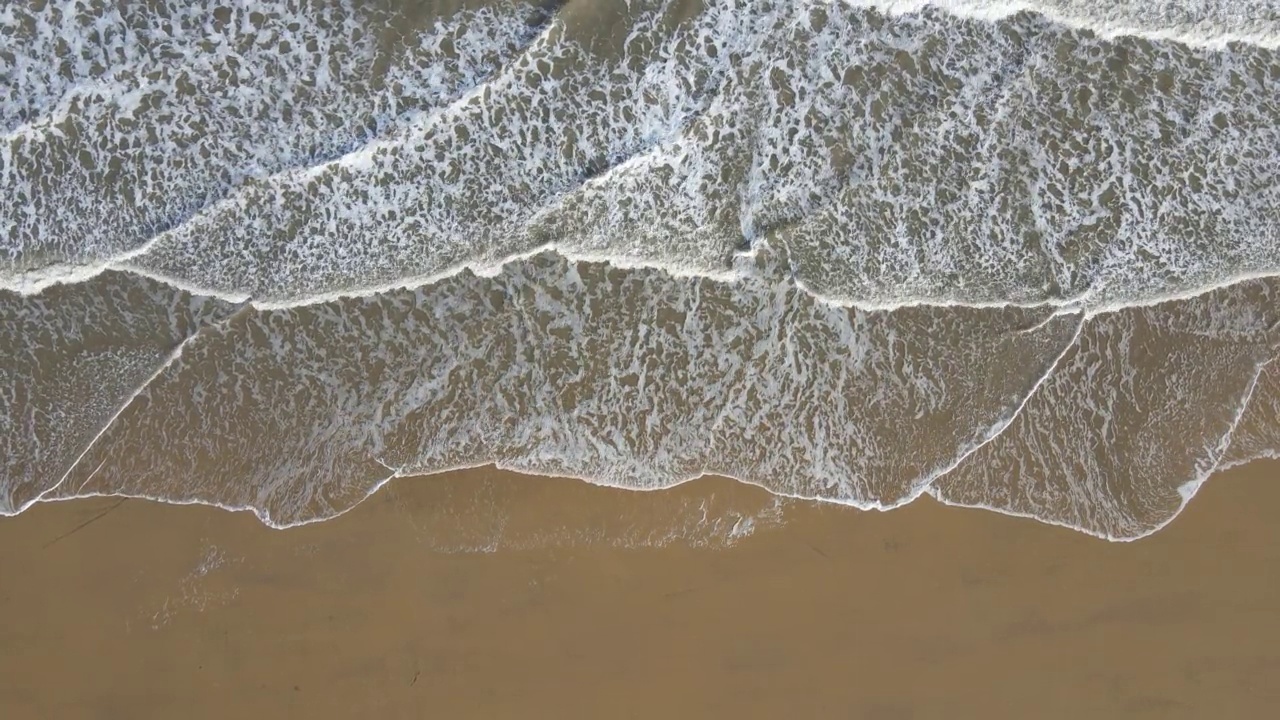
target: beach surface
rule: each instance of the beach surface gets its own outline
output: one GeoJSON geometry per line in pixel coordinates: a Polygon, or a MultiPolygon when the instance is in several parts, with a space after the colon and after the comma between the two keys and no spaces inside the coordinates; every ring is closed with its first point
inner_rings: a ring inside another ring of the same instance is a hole
{"type": "Polygon", "coordinates": [[[777,499],[761,490],[719,478],[704,478],[665,492],[639,493],[483,469],[398,480],[336,520],[285,530],[269,529],[248,513],[104,497],[43,504],[0,522],[0,702],[6,718],[447,717],[454,718],[547,717],[1134,718],[1262,717],[1280,701],[1280,526],[1272,519],[1280,498],[1280,464],[1258,462],[1215,476],[1169,528],[1134,543],[1115,543],[1008,515],[942,506],[928,497],[889,514],[777,499]]]}

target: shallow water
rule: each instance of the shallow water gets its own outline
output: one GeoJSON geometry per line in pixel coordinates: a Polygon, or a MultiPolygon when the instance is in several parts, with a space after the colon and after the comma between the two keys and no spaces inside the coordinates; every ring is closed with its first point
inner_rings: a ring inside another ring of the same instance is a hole
{"type": "Polygon", "coordinates": [[[0,74],[15,91],[0,98],[0,346],[6,354],[0,422],[6,453],[0,511],[16,513],[37,500],[110,493],[251,508],[273,526],[320,520],[347,510],[390,478],[484,463],[638,489],[658,489],[707,473],[729,475],[779,494],[888,509],[923,495],[1035,518],[1122,540],[1162,528],[1218,466],[1278,452],[1276,372],[1280,209],[1280,12],[1275,2],[967,3],[756,2],[376,3],[315,2],[168,3],[24,2],[0,9],[0,74]]]}

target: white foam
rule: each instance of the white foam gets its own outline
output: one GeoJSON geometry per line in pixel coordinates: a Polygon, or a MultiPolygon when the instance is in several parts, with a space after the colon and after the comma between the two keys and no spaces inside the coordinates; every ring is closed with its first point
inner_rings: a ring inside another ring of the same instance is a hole
{"type": "Polygon", "coordinates": [[[1196,46],[1222,47],[1232,43],[1249,43],[1267,47],[1280,46],[1280,6],[1273,0],[837,0],[857,6],[879,8],[895,14],[915,13],[927,8],[936,8],[954,15],[995,22],[1020,12],[1036,12],[1074,27],[1088,29],[1105,38],[1135,36],[1158,40],[1169,40],[1196,46]]]}
{"type": "MultiPolygon", "coordinates": [[[[109,267],[133,269],[184,288],[281,307],[432,281],[464,267],[483,273],[540,248],[555,247],[571,258],[606,259],[625,267],[659,267],[676,274],[725,277],[728,259],[742,242],[768,239],[791,252],[794,275],[816,295],[843,305],[879,309],[922,304],[979,306],[1048,304],[1098,311],[1162,301],[1276,271],[1277,157],[1257,150],[1280,145],[1280,135],[1252,66],[1275,61],[1261,49],[1200,49],[1073,36],[1061,53],[1068,29],[1029,17],[977,22],[942,14],[900,14],[873,24],[858,10],[814,2],[780,7],[746,1],[717,3],[673,31],[662,24],[664,5],[635,9],[620,59],[602,59],[583,50],[580,37],[554,23],[491,76],[476,69],[419,96],[439,96],[440,104],[396,117],[379,137],[334,160],[258,162],[260,172],[197,211],[184,200],[156,221],[167,230],[124,241],[127,249],[73,251],[71,264],[55,259],[5,279],[8,286],[29,294],[56,282],[79,281],[109,267]],[[1150,107],[1123,108],[1124,92],[1150,93],[1150,77],[1175,72],[1175,93],[1152,95],[1150,107]],[[1060,173],[1054,154],[1075,143],[1070,162],[1096,155],[1094,162],[1060,173]],[[1181,145],[1158,141],[1174,114],[1181,145]],[[899,69],[904,52],[921,68],[928,62],[932,76],[899,69]],[[978,143],[958,165],[951,153],[967,137],[978,143]],[[1085,110],[1071,108],[1080,86],[1095,94],[1085,110]],[[1133,79],[1103,66],[1113,56],[1122,58],[1133,79]],[[1211,124],[1224,112],[1233,125],[1220,132],[1211,124]],[[1001,155],[1010,147],[1026,150],[1015,163],[1001,155]],[[583,180],[601,162],[609,169],[583,180]]],[[[504,15],[464,16],[439,27],[427,46],[465,27],[480,56],[516,46],[504,15]]],[[[116,232],[89,213],[97,243],[116,232]]],[[[165,194],[181,197],[183,182],[167,177],[165,194]]],[[[331,23],[350,35],[355,19],[331,23]]]]}
{"type": "Polygon", "coordinates": [[[303,9],[288,1],[175,4],[121,9],[112,3],[63,0],[37,10],[9,5],[0,16],[0,36],[13,37],[18,91],[0,105],[0,174],[11,189],[0,213],[11,231],[1,249],[12,263],[13,285],[36,289],[49,281],[39,272],[25,281],[21,276],[34,266],[59,267],[74,276],[128,253],[157,230],[183,223],[195,211],[239,186],[287,168],[325,162],[476,85],[530,38],[527,7],[499,3],[477,12],[463,11],[409,34],[413,42],[378,47],[378,37],[395,19],[376,9],[363,10],[344,0],[326,0],[303,9]],[[70,47],[72,78],[49,59],[70,47]],[[227,10],[231,22],[223,27],[215,17],[227,10]]]}

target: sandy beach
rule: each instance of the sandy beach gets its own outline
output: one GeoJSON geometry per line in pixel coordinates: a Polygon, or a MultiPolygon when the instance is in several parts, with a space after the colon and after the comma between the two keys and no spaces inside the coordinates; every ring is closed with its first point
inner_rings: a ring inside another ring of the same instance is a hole
{"type": "Polygon", "coordinates": [[[635,493],[484,469],[398,481],[339,519],[283,531],[267,529],[249,514],[103,497],[48,504],[0,521],[0,564],[6,577],[0,596],[0,700],[6,718],[445,717],[709,717],[992,718],[1262,717],[1280,700],[1280,527],[1271,519],[1280,497],[1277,463],[1256,463],[1215,477],[1170,528],[1135,543],[1111,543],[1028,520],[940,505],[926,498],[900,511],[879,513],[775,500],[758,489],[711,477],[662,493],[635,493]],[[756,516],[755,530],[740,538],[692,533],[677,526],[690,508],[706,509],[708,522],[756,516]]]}

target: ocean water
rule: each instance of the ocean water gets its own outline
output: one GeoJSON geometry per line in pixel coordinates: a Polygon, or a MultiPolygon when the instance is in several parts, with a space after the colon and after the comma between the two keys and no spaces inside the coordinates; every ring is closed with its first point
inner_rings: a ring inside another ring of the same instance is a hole
{"type": "Polygon", "coordinates": [[[787,0],[460,2],[14,0],[0,8],[0,513],[15,514],[36,502],[107,493],[251,509],[275,527],[327,519],[348,510],[390,479],[482,464],[653,491],[706,474],[727,475],[780,495],[890,510],[928,493],[943,502],[1023,515],[1118,541],[1145,536],[1172,520],[1214,470],[1280,452],[1280,7],[1274,0],[942,1],[787,0]]]}

